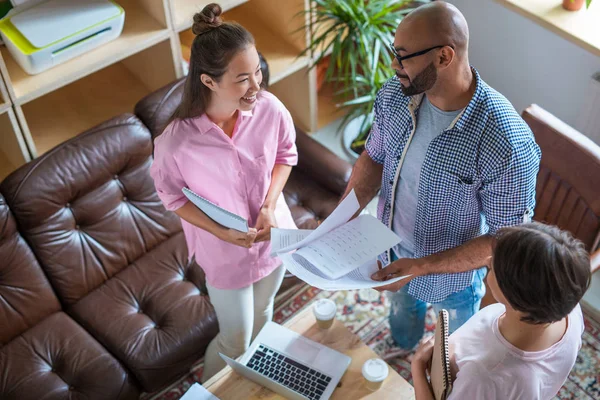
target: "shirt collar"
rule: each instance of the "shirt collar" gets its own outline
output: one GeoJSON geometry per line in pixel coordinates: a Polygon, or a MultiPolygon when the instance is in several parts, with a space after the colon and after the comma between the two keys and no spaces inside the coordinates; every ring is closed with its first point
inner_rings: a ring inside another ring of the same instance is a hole
{"type": "MultiPolygon", "coordinates": [[[[204,113],[200,117],[196,119],[196,125],[199,131],[199,133],[203,134],[218,126],[204,113]]],[[[246,111],[240,111],[240,118],[245,119],[249,118],[253,116],[252,110],[248,110],[246,111]]]]}
{"type": "MultiPolygon", "coordinates": [[[[482,83],[483,83],[477,70],[473,67],[471,67],[476,81],[476,89],[469,103],[463,110],[454,120],[447,129],[452,129],[463,130],[473,115],[478,104],[481,100],[484,94],[484,89],[482,83]]],[[[408,106],[412,111],[416,111],[420,105],[424,97],[424,94],[420,94],[411,97],[408,106]]]]}

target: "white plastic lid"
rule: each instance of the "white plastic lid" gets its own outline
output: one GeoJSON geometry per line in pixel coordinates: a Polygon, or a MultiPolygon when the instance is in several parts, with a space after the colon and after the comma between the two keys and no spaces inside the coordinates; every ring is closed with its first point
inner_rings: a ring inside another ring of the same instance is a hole
{"type": "Polygon", "coordinates": [[[363,365],[362,372],[363,376],[369,381],[374,382],[380,382],[384,380],[388,376],[389,372],[387,363],[380,359],[375,358],[367,360],[363,365]]]}
{"type": "Polygon", "coordinates": [[[332,300],[326,299],[319,299],[312,308],[317,319],[322,320],[328,320],[334,318],[336,314],[337,310],[336,304],[332,300]]]}

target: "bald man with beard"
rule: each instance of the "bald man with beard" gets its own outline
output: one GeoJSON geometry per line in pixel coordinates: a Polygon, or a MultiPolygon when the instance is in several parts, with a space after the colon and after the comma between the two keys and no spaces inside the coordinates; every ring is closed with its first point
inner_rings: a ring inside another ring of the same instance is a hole
{"type": "Polygon", "coordinates": [[[378,93],[374,107],[374,123],[363,153],[355,164],[346,193],[354,189],[362,208],[381,190],[378,207],[378,218],[401,238],[401,243],[380,256],[382,269],[372,277],[378,281],[406,275],[411,277],[380,288],[390,291],[391,307],[389,319],[393,337],[403,352],[412,350],[422,337],[427,303],[432,304],[435,310],[448,309],[450,316],[450,330],[454,331],[478,311],[485,289],[483,281],[492,252],[491,245],[494,236],[500,228],[531,221],[535,204],[535,186],[541,153],[529,128],[506,98],[486,84],[468,61],[469,32],[466,20],[457,8],[445,2],[437,1],[418,8],[405,17],[398,27],[390,50],[394,56],[392,66],[396,73],[378,93]]]}

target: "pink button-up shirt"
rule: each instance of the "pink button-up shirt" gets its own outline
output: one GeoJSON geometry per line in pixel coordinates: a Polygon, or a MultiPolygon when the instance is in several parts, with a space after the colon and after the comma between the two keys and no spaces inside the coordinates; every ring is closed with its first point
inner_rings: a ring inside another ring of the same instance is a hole
{"type": "MultiPolygon", "coordinates": [[[[181,189],[186,187],[222,207],[247,219],[249,226],[254,226],[270,186],[271,174],[275,164],[296,165],[298,156],[295,144],[295,130],[291,115],[285,107],[272,93],[262,91],[259,95],[254,109],[250,112],[239,112],[231,139],[205,115],[191,119],[173,121],[155,141],[154,160],[151,171],[159,197],[168,210],[176,210],[188,202],[181,189]]],[[[256,243],[249,249],[228,243],[201,229],[182,220],[182,224],[189,251],[205,272],[208,283],[217,289],[237,289],[248,286],[268,275],[282,263],[279,259],[270,257],[271,241],[256,243]]],[[[295,229],[295,225],[288,207],[282,195],[278,199],[275,214],[279,228],[295,229]]]]}

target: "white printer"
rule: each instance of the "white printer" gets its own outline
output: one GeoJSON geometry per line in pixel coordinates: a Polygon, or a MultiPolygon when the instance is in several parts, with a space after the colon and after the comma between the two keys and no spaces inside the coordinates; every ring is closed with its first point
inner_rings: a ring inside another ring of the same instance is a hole
{"type": "Polygon", "coordinates": [[[20,66],[29,74],[37,74],[117,38],[121,34],[124,24],[125,13],[124,9],[112,0],[27,0],[25,3],[15,8],[4,18],[0,22],[0,34],[9,51],[20,66]]]}

